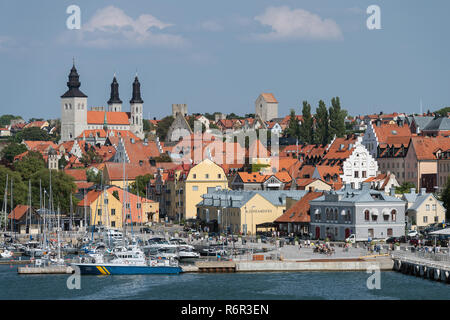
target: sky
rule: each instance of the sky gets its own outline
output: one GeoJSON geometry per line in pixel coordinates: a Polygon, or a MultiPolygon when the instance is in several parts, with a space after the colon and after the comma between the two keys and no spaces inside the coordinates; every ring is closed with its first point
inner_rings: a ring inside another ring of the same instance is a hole
{"type": "Polygon", "coordinates": [[[80,75],[81,89],[88,97],[88,106],[107,106],[112,78],[116,73],[124,112],[129,110],[133,79],[136,73],[140,79],[145,119],[159,119],[170,114],[173,103],[187,103],[189,113],[221,112],[241,114],[254,113],[254,102],[261,92],[271,92],[279,102],[279,117],[286,115],[293,109],[300,115],[303,100],[310,102],[314,113],[320,99],[330,106],[332,97],[340,96],[342,107],[351,115],[396,112],[419,113],[421,100],[424,112],[450,106],[450,49],[448,16],[450,12],[450,0],[421,1],[417,0],[271,0],[126,0],[42,0],[38,1],[2,0],[0,6],[0,114],[22,115],[26,120],[32,117],[50,119],[60,117],[60,97],[67,89],[66,83],[73,59],[80,75]],[[371,15],[366,12],[369,5],[379,5],[381,29],[369,30],[366,21],[371,15]],[[80,29],[68,29],[66,23],[71,14],[65,11],[73,4],[80,8],[80,29]]]}

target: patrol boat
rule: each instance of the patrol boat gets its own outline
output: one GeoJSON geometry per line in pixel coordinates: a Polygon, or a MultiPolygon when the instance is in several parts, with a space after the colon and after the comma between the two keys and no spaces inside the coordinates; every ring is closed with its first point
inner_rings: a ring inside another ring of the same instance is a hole
{"type": "Polygon", "coordinates": [[[71,266],[78,267],[82,275],[132,275],[155,274],[178,274],[183,271],[175,259],[165,259],[161,258],[157,259],[151,258],[146,258],[145,254],[139,247],[131,246],[113,252],[109,254],[99,255],[81,258],[79,263],[72,263],[71,266]]]}

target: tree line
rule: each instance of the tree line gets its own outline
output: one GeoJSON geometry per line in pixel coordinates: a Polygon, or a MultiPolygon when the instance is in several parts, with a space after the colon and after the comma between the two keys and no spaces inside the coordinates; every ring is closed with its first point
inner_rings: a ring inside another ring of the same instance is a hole
{"type": "Polygon", "coordinates": [[[320,100],[314,116],[311,112],[311,106],[307,101],[303,101],[302,116],[301,125],[297,119],[295,110],[291,108],[289,124],[285,130],[285,135],[288,137],[294,137],[298,139],[299,143],[304,144],[318,144],[325,145],[331,142],[334,136],[343,138],[346,132],[345,119],[347,115],[347,111],[341,108],[339,96],[331,99],[331,106],[328,108],[323,100],[320,100]]]}

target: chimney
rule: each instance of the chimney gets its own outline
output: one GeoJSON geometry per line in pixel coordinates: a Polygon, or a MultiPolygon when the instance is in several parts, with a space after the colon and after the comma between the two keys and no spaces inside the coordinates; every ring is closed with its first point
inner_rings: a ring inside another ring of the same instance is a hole
{"type": "Polygon", "coordinates": [[[402,119],[398,119],[397,121],[397,125],[400,127],[403,127],[403,120],[402,119]]]}
{"type": "Polygon", "coordinates": [[[415,188],[411,188],[410,191],[411,194],[415,194],[416,193],[416,189],[415,188]]]}
{"type": "Polygon", "coordinates": [[[381,125],[381,120],[379,119],[378,118],[375,122],[377,127],[380,127],[381,125]]]}
{"type": "Polygon", "coordinates": [[[421,196],[426,194],[426,188],[421,188],[420,190],[420,194],[421,196]]]}
{"type": "Polygon", "coordinates": [[[395,189],[396,188],[392,187],[390,189],[390,196],[395,196],[395,189]]]}

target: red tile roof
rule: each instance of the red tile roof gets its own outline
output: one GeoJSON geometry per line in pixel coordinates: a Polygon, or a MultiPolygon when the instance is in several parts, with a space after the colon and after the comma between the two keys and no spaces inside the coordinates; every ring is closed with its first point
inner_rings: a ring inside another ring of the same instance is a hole
{"type": "Polygon", "coordinates": [[[437,160],[436,153],[439,150],[448,150],[450,147],[450,137],[445,137],[441,136],[431,137],[413,136],[411,139],[411,143],[413,144],[417,159],[418,160],[437,160]]]}
{"type": "Polygon", "coordinates": [[[261,95],[266,102],[271,103],[278,103],[278,102],[272,93],[261,93],[261,95]]]}
{"type": "Polygon", "coordinates": [[[73,177],[75,181],[76,182],[85,182],[87,181],[86,170],[82,169],[66,169],[65,168],[64,173],[73,177]]]}
{"type": "MultiPolygon", "coordinates": [[[[129,125],[130,123],[129,119],[131,115],[127,112],[108,112],[106,111],[106,116],[107,124],[112,125],[129,125]]],[[[100,125],[104,124],[105,112],[105,111],[87,111],[87,123],[90,124],[95,124],[100,125]]]]}
{"type": "Polygon", "coordinates": [[[310,215],[308,214],[310,209],[310,201],[315,199],[323,195],[323,192],[308,192],[303,198],[298,201],[282,215],[273,222],[280,223],[310,223],[310,215]]]}
{"type": "Polygon", "coordinates": [[[12,212],[9,213],[8,218],[9,219],[13,218],[12,219],[17,221],[21,219],[27,212],[29,208],[29,206],[25,205],[17,205],[12,212]]]}

